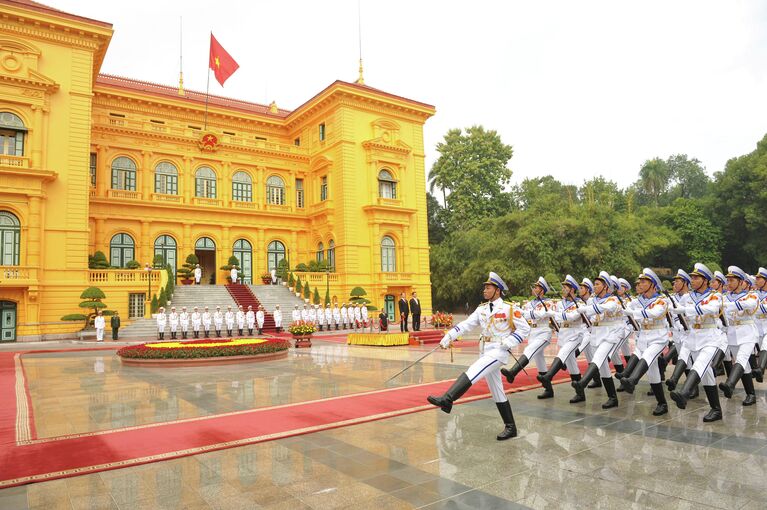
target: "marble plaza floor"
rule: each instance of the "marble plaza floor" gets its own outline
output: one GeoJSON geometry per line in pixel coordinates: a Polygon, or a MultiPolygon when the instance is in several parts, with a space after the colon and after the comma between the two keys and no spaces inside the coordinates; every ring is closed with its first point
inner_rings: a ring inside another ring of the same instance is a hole
{"type": "MultiPolygon", "coordinates": [[[[538,389],[510,395],[520,437],[503,443],[494,440],[502,425],[494,404],[488,399],[457,405],[450,415],[432,410],[181,458],[9,488],[0,490],[0,509],[209,509],[326,509],[337,508],[362,509],[665,508],[696,508],[761,509],[767,507],[767,407],[765,385],[757,385],[758,406],[742,408],[742,390],[731,400],[722,399],[726,419],[712,425],[700,422],[707,406],[702,398],[693,400],[684,412],[673,407],[664,418],[651,417],[654,399],[645,395],[648,385],[643,382],[632,397],[620,393],[620,408],[602,411],[603,389],[588,390],[586,404],[569,405],[572,389],[566,384],[555,386],[555,399],[537,401],[538,389]]],[[[378,348],[349,346],[319,340],[311,350],[292,351],[288,359],[263,364],[155,370],[122,366],[112,351],[55,352],[24,355],[24,366],[37,437],[43,438],[159,423],[269,406],[300,403],[384,388],[383,381],[426,352],[425,348],[378,348]]],[[[438,352],[393,382],[393,386],[407,386],[454,378],[476,358],[476,347],[457,350],[452,364],[448,352],[438,352]]],[[[23,349],[5,344],[1,349],[23,349]]],[[[42,348],[67,348],[46,344],[42,348]]]]}

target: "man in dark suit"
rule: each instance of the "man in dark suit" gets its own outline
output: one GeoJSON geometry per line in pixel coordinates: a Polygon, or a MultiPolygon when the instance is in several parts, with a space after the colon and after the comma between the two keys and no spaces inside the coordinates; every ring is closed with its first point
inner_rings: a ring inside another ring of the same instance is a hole
{"type": "Polygon", "coordinates": [[[407,332],[408,328],[407,324],[409,312],[409,308],[405,293],[403,292],[400,296],[398,304],[401,322],[400,323],[401,332],[407,332]]]}
{"type": "Polygon", "coordinates": [[[118,340],[119,334],[119,330],[121,323],[119,315],[116,310],[111,318],[110,323],[112,331],[112,340],[118,340]]]}
{"type": "Polygon", "coordinates": [[[420,324],[421,310],[420,303],[418,299],[415,290],[412,294],[412,297],[409,302],[410,311],[412,315],[412,325],[414,331],[420,331],[420,324]]]}

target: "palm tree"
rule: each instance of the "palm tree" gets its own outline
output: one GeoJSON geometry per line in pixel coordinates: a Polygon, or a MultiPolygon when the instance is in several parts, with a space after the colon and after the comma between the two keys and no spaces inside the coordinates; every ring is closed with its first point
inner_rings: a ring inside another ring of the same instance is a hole
{"type": "Polygon", "coordinates": [[[640,170],[640,181],[644,190],[654,198],[655,205],[657,206],[660,194],[664,192],[668,185],[670,177],[670,173],[668,165],[662,160],[658,158],[646,161],[640,170]]]}

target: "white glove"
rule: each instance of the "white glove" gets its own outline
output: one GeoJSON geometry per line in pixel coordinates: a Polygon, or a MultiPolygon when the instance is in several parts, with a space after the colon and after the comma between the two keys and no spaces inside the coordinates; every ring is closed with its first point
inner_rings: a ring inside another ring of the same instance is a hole
{"type": "Polygon", "coordinates": [[[440,344],[441,349],[445,349],[449,348],[452,342],[451,337],[447,334],[441,339],[440,344]]]}
{"type": "Polygon", "coordinates": [[[516,337],[512,336],[507,336],[502,342],[503,347],[508,350],[513,348],[520,344],[519,340],[516,337]]]}
{"type": "Polygon", "coordinates": [[[577,311],[581,314],[586,314],[589,309],[589,307],[587,306],[579,306],[577,309],[577,311]]]}
{"type": "Polygon", "coordinates": [[[735,302],[726,302],[724,305],[724,307],[725,311],[730,312],[735,311],[737,310],[737,306],[735,302]]]}
{"type": "Polygon", "coordinates": [[[543,318],[550,318],[554,316],[555,312],[548,310],[539,315],[543,318]]]}
{"type": "Polygon", "coordinates": [[[669,309],[669,312],[673,314],[680,315],[687,314],[688,307],[678,307],[677,308],[673,308],[669,309]]]}

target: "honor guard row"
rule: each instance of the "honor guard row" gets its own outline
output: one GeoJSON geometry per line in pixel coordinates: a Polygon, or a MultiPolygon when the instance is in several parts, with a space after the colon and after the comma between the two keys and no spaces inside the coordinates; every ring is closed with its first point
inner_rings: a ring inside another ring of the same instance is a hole
{"type": "Polygon", "coordinates": [[[619,406],[618,391],[633,394],[640,380],[646,375],[656,403],[652,416],[668,414],[668,405],[662,383],[667,362],[675,363],[673,374],[665,381],[671,397],[678,408],[685,409],[689,400],[696,398],[698,385],[702,384],[710,408],[702,421],[709,422],[723,419],[718,392],[730,399],[739,380],[745,391],[744,407],[756,404],[754,378],[760,383],[767,366],[767,269],[761,267],[753,277],[736,266],[729,266],[726,275],[697,262],[690,274],[680,268],[673,278],[673,294],[665,291],[658,274],[646,267],[635,280],[636,298],[630,297],[631,284],[602,270],[593,282],[586,277],[580,282],[568,274],[562,282],[561,299],[556,302],[545,297],[553,289],[542,276],[532,286],[533,299],[520,308],[501,299],[508,288],[497,274],[491,273],[483,288],[484,302],[466,319],[446,333],[439,345],[443,348],[475,328],[480,328],[480,356],[442,396],[429,396],[428,401],[449,414],[453,405],[476,381],[485,378],[505,425],[499,440],[511,438],[517,434],[510,405],[503,388],[501,375],[510,383],[533,360],[538,370],[537,378],[544,390],[539,399],[554,397],[552,380],[561,369],[567,369],[575,394],[569,402],[575,404],[586,400],[585,388],[603,386],[608,397],[602,408],[609,409],[619,406]],[[543,354],[556,332],[558,352],[548,368],[543,354]],[[522,354],[510,368],[500,368],[508,363],[512,349],[526,340],[527,344],[522,354]],[[722,364],[727,378],[717,386],[715,371],[722,364]],[[582,375],[577,359],[583,353],[588,363],[582,375]],[[616,388],[610,365],[612,361],[620,388],[616,388]],[[683,386],[679,387],[681,376],[686,375],[683,386]],[[588,385],[593,380],[602,384],[588,385]]]}
{"type": "MultiPolygon", "coordinates": [[[[182,307],[181,312],[177,314],[176,307],[172,307],[169,314],[165,314],[165,308],[161,307],[156,315],[156,321],[159,340],[164,340],[165,331],[169,328],[171,339],[177,339],[180,330],[182,339],[187,339],[190,326],[194,338],[199,338],[202,331],[203,338],[210,338],[212,330],[218,338],[222,337],[222,330],[226,327],[226,336],[231,337],[236,327],[239,336],[243,336],[247,325],[248,335],[252,336],[257,325],[258,336],[262,334],[266,313],[263,306],[259,306],[255,313],[250,305],[246,312],[241,304],[236,311],[232,311],[232,306],[228,306],[226,312],[222,312],[220,306],[216,306],[215,312],[211,313],[208,306],[204,307],[201,314],[199,307],[194,307],[192,313],[187,313],[187,307],[182,307]]],[[[282,327],[282,313],[278,304],[272,313],[277,331],[280,332],[282,327]]]]}
{"type": "Polygon", "coordinates": [[[363,330],[369,327],[372,328],[372,321],[369,316],[369,312],[367,308],[364,304],[351,304],[347,307],[343,302],[340,307],[337,303],[332,306],[312,305],[304,304],[302,310],[296,304],[291,316],[294,323],[299,321],[313,323],[321,332],[327,327],[327,331],[344,329],[363,330]]]}

